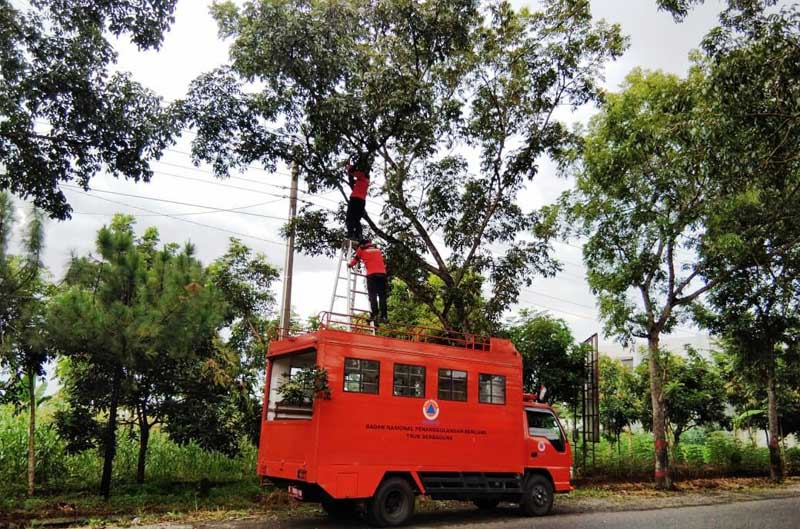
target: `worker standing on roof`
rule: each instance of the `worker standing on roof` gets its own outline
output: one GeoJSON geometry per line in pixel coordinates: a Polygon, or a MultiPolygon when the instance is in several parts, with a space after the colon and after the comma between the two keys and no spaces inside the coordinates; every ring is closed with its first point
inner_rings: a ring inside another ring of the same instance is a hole
{"type": "Polygon", "coordinates": [[[371,318],[376,329],[380,323],[388,321],[387,294],[387,280],[385,262],[381,251],[367,239],[361,239],[352,260],[348,263],[348,267],[354,267],[358,262],[363,261],[366,269],[367,288],[371,311],[371,318]]]}
{"type": "Polygon", "coordinates": [[[351,177],[352,189],[348,204],[346,215],[346,226],[347,236],[350,240],[359,241],[363,239],[363,234],[361,224],[361,220],[365,212],[365,204],[369,183],[368,168],[368,164],[366,156],[359,156],[355,164],[348,164],[346,167],[348,174],[351,177]]]}

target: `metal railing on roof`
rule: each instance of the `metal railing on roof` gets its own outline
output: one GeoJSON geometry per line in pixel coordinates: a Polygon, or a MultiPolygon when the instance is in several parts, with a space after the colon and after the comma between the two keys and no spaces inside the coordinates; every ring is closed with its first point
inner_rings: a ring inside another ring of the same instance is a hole
{"type": "Polygon", "coordinates": [[[323,329],[342,330],[355,333],[387,337],[415,342],[428,343],[462,348],[479,351],[490,351],[490,339],[485,336],[424,326],[392,322],[383,323],[376,329],[367,317],[355,317],[351,315],[328,312],[321,312],[318,319],[319,327],[323,329]]]}

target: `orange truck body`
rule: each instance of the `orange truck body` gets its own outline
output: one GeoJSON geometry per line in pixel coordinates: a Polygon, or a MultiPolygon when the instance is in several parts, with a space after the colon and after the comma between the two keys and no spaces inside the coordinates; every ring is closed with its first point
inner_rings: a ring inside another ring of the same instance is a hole
{"type": "Polygon", "coordinates": [[[537,434],[527,424],[528,411],[552,412],[549,407],[522,395],[522,357],[509,340],[491,338],[481,347],[444,345],[327,328],[270,343],[257,470],[259,475],[287,488],[302,500],[315,501],[371,498],[385,477],[401,475],[413,481],[415,493],[443,499],[467,499],[488,493],[501,495],[507,490],[511,500],[516,486],[531,471],[548,477],[555,492],[569,492],[572,457],[569,442],[556,418],[562,440],[557,442],[537,434]],[[295,368],[314,365],[327,369],[329,396],[316,398],[303,413],[281,412],[277,387],[295,368]],[[371,368],[378,361],[376,386],[377,393],[345,391],[354,384],[345,375],[345,362],[368,361],[371,368]],[[466,401],[441,398],[443,369],[466,373],[466,401]],[[424,369],[424,382],[417,378],[416,396],[397,396],[398,370],[407,366],[424,369]],[[479,386],[482,376],[494,375],[498,394],[503,381],[502,402],[488,403],[479,386]]]}

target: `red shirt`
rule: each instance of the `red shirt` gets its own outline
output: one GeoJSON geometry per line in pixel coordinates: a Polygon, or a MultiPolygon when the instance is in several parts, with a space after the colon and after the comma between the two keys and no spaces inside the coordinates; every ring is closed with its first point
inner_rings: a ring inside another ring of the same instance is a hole
{"type": "Polygon", "coordinates": [[[369,184],[369,179],[365,173],[360,171],[352,171],[355,178],[355,182],[351,193],[351,197],[359,198],[365,200],[367,195],[367,192],[369,184]]]}
{"type": "Polygon", "coordinates": [[[377,248],[371,245],[364,247],[360,247],[357,249],[353,258],[348,265],[353,266],[359,261],[363,261],[366,268],[366,275],[379,274],[385,274],[386,270],[384,260],[381,251],[377,248]]]}

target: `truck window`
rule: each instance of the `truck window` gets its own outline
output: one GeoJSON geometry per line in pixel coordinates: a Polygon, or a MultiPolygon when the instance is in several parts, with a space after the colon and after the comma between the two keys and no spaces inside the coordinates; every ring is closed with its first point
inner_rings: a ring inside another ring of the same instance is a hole
{"type": "Polygon", "coordinates": [[[528,428],[528,432],[530,436],[545,437],[553,446],[558,452],[563,452],[565,449],[563,434],[557,419],[552,413],[546,410],[538,410],[526,409],[528,428]]]}
{"type": "Polygon", "coordinates": [[[394,371],[393,396],[402,396],[424,398],[425,394],[425,366],[419,366],[400,364],[395,364],[394,371]]]}
{"type": "Polygon", "coordinates": [[[313,411],[313,405],[311,397],[300,402],[285,402],[278,390],[282,385],[303,370],[316,366],[316,349],[310,348],[269,359],[270,371],[270,379],[268,383],[268,401],[266,409],[265,420],[269,421],[283,419],[311,419],[313,411]]]}
{"type": "Polygon", "coordinates": [[[467,372],[448,369],[439,369],[438,385],[438,398],[442,400],[463,401],[467,401],[467,372]]]}
{"type": "Polygon", "coordinates": [[[493,404],[505,404],[505,384],[506,380],[505,376],[485,374],[479,374],[479,402],[493,404]]]}
{"type": "Polygon", "coordinates": [[[363,393],[378,394],[379,382],[379,362],[371,360],[362,359],[346,358],[344,366],[344,392],[358,392],[363,393]]]}

